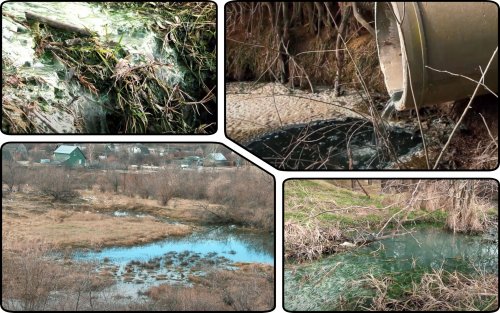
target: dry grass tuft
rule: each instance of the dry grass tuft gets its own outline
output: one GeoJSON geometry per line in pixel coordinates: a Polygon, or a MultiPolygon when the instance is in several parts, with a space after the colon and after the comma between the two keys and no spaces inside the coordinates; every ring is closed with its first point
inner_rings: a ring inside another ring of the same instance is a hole
{"type": "Polygon", "coordinates": [[[413,283],[412,289],[401,299],[389,299],[386,295],[389,282],[386,280],[378,280],[372,276],[368,281],[377,292],[369,309],[377,311],[393,310],[398,311],[416,310],[421,311],[490,311],[498,308],[498,277],[495,275],[481,275],[478,277],[468,277],[458,272],[446,272],[441,269],[433,272],[424,274],[420,283],[413,283]]]}
{"type": "Polygon", "coordinates": [[[184,310],[188,311],[211,310],[261,311],[270,310],[274,304],[274,267],[266,265],[245,265],[241,264],[241,269],[237,270],[212,271],[205,277],[197,277],[191,276],[190,281],[196,285],[189,287],[165,285],[150,288],[147,293],[150,298],[158,302],[164,308],[168,310],[184,310]]]}
{"type": "Polygon", "coordinates": [[[323,227],[313,224],[302,225],[291,222],[286,222],[284,231],[285,233],[285,259],[293,259],[297,261],[304,261],[317,259],[323,255],[334,252],[334,248],[338,245],[343,238],[342,232],[336,227],[323,227]]]}

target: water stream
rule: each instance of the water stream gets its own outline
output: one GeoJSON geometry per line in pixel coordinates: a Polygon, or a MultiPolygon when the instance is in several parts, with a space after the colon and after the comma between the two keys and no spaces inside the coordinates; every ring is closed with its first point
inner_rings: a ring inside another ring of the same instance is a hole
{"type": "Polygon", "coordinates": [[[386,104],[381,114],[381,118],[385,120],[389,119],[395,110],[395,103],[400,100],[403,94],[403,91],[395,91],[397,92],[393,92],[390,98],[386,104]]]}
{"type": "Polygon", "coordinates": [[[471,274],[479,270],[486,273],[498,274],[498,231],[492,235],[495,239],[478,236],[457,235],[437,229],[420,229],[416,233],[384,240],[350,251],[333,255],[307,265],[288,264],[285,269],[285,293],[284,304],[286,309],[292,311],[323,310],[336,310],[341,298],[345,300],[354,297],[366,296],[366,305],[374,291],[368,288],[361,282],[370,274],[376,277],[390,277],[393,282],[393,288],[389,290],[389,296],[397,297],[397,293],[411,287],[411,281],[417,281],[425,273],[442,268],[447,271],[456,271],[466,274],[471,274]]]}

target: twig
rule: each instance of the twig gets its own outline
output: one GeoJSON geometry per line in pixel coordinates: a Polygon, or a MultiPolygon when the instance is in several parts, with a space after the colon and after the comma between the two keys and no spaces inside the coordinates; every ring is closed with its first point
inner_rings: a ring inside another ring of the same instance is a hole
{"type": "Polygon", "coordinates": [[[392,219],[399,214],[410,207],[410,205],[414,198],[416,193],[417,192],[421,182],[421,180],[419,180],[414,190],[410,199],[410,204],[407,205],[403,208],[391,216],[383,226],[377,234],[376,238],[377,237],[380,235],[387,226],[392,219]]]}
{"type": "Polygon", "coordinates": [[[497,148],[498,150],[498,145],[497,140],[495,140],[487,124],[485,119],[481,113],[478,114],[481,116],[481,117],[487,130],[489,135],[492,140],[492,141],[497,148]]]}
{"type": "Polygon", "coordinates": [[[280,126],[283,127],[283,123],[277,106],[275,96],[274,90],[275,86],[273,84],[273,97],[272,95],[273,101],[273,105],[274,107],[279,120],[280,126]]]}
{"type": "Polygon", "coordinates": [[[29,12],[25,12],[26,19],[28,20],[32,20],[40,22],[50,26],[54,28],[59,29],[70,32],[74,32],[84,36],[92,36],[93,34],[89,30],[72,25],[64,23],[47,18],[40,15],[29,12]]]}
{"type": "Polygon", "coordinates": [[[358,9],[357,2],[354,1],[350,3],[352,3],[353,11],[354,16],[357,21],[374,37],[376,36],[374,28],[370,25],[358,11],[358,9]]]}
{"type": "Polygon", "coordinates": [[[459,120],[456,124],[445,145],[441,151],[434,165],[433,169],[436,169],[444,153],[448,147],[455,133],[462,122],[466,114],[471,107],[472,102],[474,99],[481,85],[481,82],[483,82],[486,74],[488,72],[490,65],[491,65],[494,58],[498,51],[498,46],[497,46],[492,55],[475,89],[471,98],[470,99],[459,120]]]}
{"type": "Polygon", "coordinates": [[[488,86],[481,82],[475,80],[471,78],[464,75],[454,73],[449,71],[436,69],[429,66],[424,66],[429,69],[437,72],[449,74],[450,75],[464,78],[477,84],[479,84],[487,90],[496,97],[498,98],[498,95],[489,88],[488,86]]]}
{"type": "Polygon", "coordinates": [[[359,186],[368,198],[370,199],[370,196],[361,184],[359,180],[357,178],[356,181],[359,186]]]}
{"type": "Polygon", "coordinates": [[[408,74],[409,79],[410,89],[411,92],[415,110],[416,111],[417,119],[419,125],[419,129],[421,134],[424,151],[425,155],[427,168],[428,170],[431,168],[430,163],[427,146],[426,143],[425,135],[423,131],[423,127],[421,121],[419,113],[419,109],[417,105],[415,96],[413,88],[411,71],[408,61],[406,65],[409,75],[408,74]]]}
{"type": "Polygon", "coordinates": [[[332,269],[331,269],[322,276],[324,277],[321,277],[318,281],[313,284],[313,286],[315,286],[319,284],[320,283],[341,264],[343,263],[341,262],[339,262],[335,264],[332,269]]]}
{"type": "MultiPolygon", "coordinates": [[[[335,49],[331,50],[316,50],[304,51],[296,54],[295,57],[297,57],[304,54],[317,53],[334,52],[338,51],[335,49]]],[[[338,49],[341,51],[345,51],[345,49],[338,49]]]]}

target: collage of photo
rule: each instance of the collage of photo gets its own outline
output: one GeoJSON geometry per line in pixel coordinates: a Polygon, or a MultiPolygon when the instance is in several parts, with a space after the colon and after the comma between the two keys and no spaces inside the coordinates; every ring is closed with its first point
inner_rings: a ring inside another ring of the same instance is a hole
{"type": "Polygon", "coordinates": [[[498,2],[347,2],[177,1],[83,2],[2,0],[2,113],[0,141],[2,156],[2,311],[241,311],[270,312],[351,311],[498,311],[498,215],[499,205],[498,120],[498,2]]]}

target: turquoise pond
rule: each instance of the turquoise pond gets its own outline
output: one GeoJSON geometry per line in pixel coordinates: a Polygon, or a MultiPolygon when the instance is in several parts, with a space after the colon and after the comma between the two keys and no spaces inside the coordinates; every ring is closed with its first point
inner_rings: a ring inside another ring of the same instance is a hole
{"type": "Polygon", "coordinates": [[[308,264],[285,264],[284,285],[285,292],[284,303],[285,308],[290,311],[321,310],[337,310],[339,301],[352,298],[369,300],[374,292],[360,283],[370,275],[381,278],[390,276],[393,282],[402,290],[411,286],[412,281],[417,281],[425,273],[431,272],[435,269],[443,269],[447,271],[456,271],[466,274],[473,274],[479,272],[498,274],[498,232],[491,233],[488,238],[481,236],[456,235],[442,230],[434,229],[421,229],[412,234],[379,241],[364,247],[357,248],[351,251],[336,254],[308,264]]]}
{"type": "Polygon", "coordinates": [[[105,258],[109,259],[111,263],[123,265],[131,261],[147,261],[154,258],[161,257],[170,252],[174,252],[179,253],[187,251],[191,253],[197,253],[203,256],[210,254],[225,257],[231,262],[252,262],[274,264],[274,239],[272,234],[264,234],[239,230],[235,227],[215,227],[206,231],[198,232],[188,236],[176,238],[171,238],[147,244],[128,247],[117,247],[105,248],[100,251],[82,252],[75,253],[74,257],[78,260],[92,260],[101,261],[105,258]]]}

